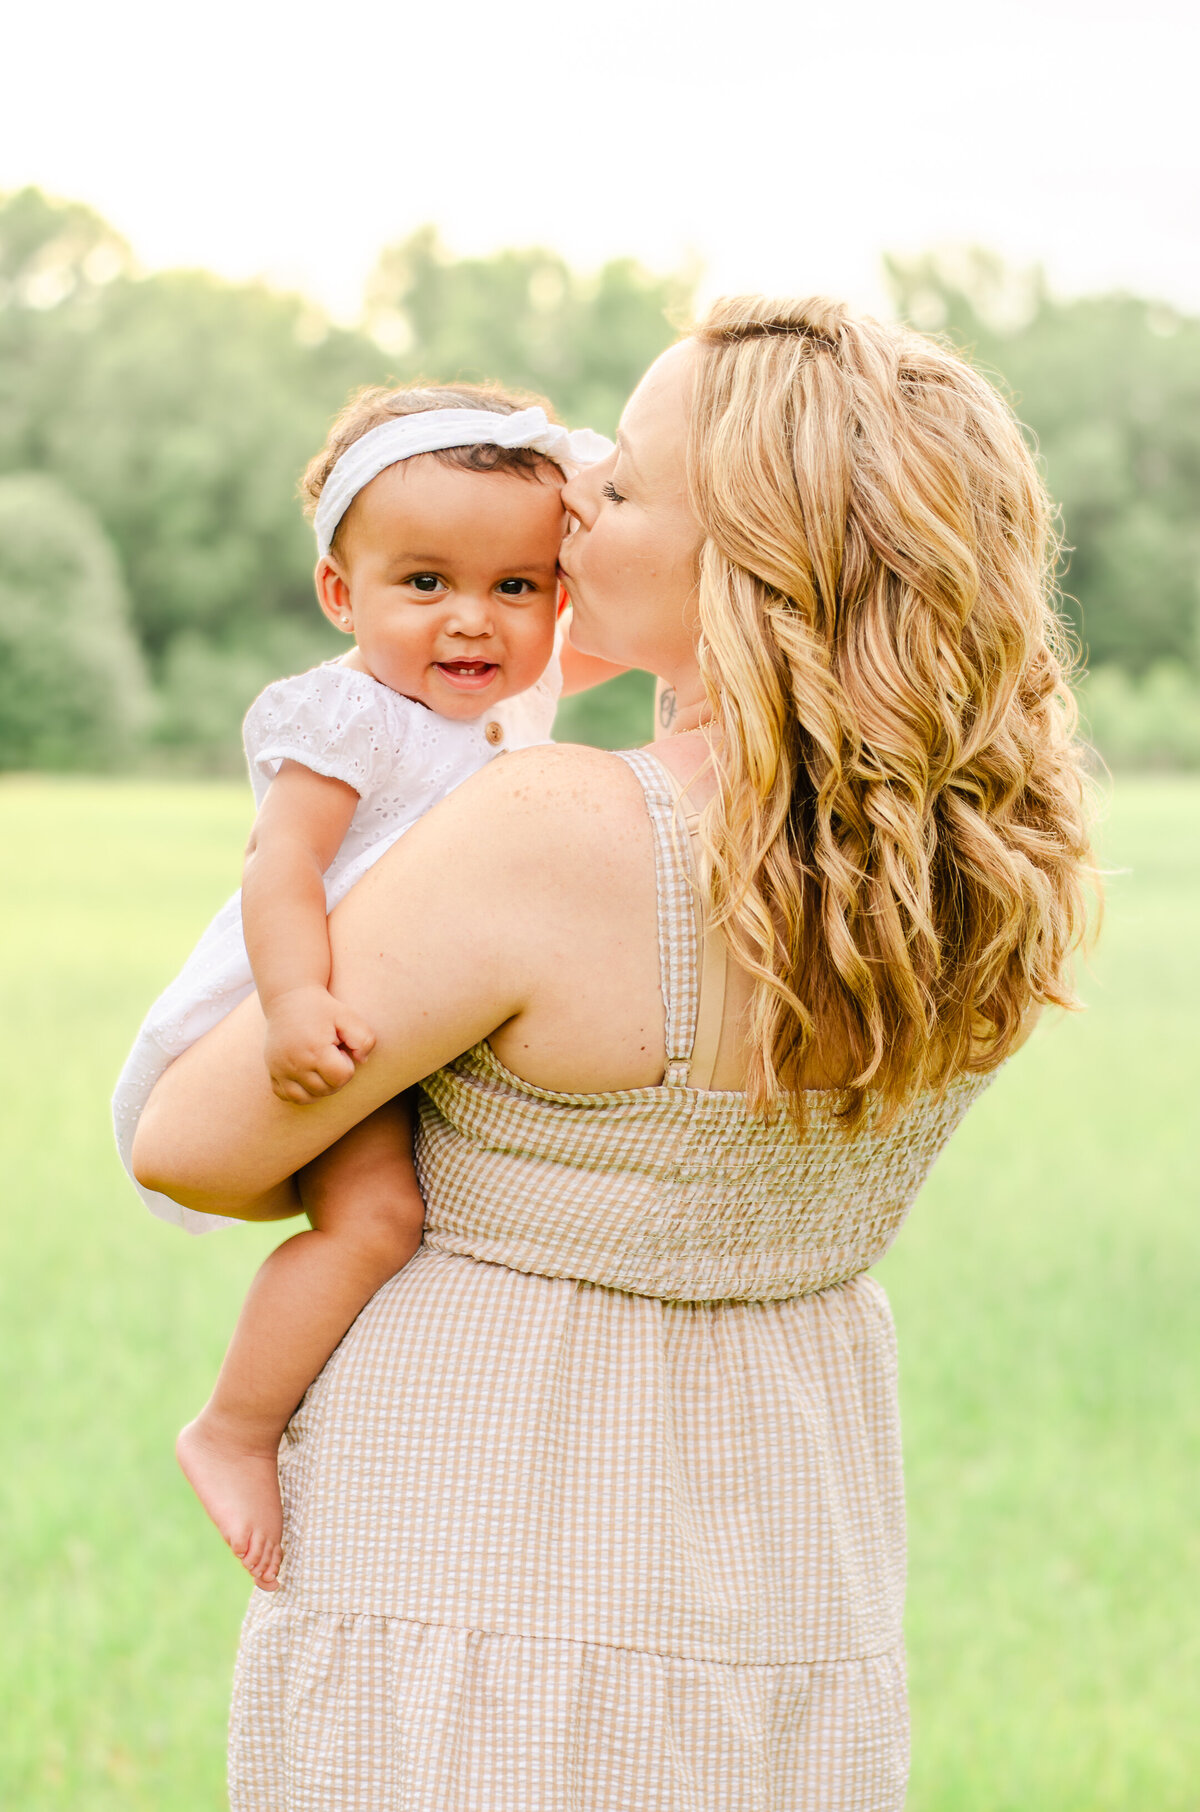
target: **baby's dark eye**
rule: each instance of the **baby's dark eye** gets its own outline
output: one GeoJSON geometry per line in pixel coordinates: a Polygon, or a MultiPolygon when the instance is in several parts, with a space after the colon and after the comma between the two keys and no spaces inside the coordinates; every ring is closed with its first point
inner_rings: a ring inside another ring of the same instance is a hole
{"type": "Polygon", "coordinates": [[[606,481],[602,487],[602,495],[608,500],[615,504],[625,501],[624,497],[617,491],[611,481],[606,481]]]}
{"type": "Polygon", "coordinates": [[[502,595],[513,597],[525,595],[526,592],[534,589],[532,582],[526,579],[516,578],[510,578],[499,582],[496,588],[502,595]]]}
{"type": "Polygon", "coordinates": [[[436,591],[441,588],[442,582],[438,575],[430,573],[422,573],[410,576],[407,583],[419,592],[428,594],[436,591]]]}

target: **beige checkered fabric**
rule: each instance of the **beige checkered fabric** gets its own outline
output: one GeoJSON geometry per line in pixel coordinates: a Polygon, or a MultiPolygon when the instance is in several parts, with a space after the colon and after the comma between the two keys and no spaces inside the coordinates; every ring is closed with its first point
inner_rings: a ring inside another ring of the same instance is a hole
{"type": "Polygon", "coordinates": [[[898,1812],[905,1792],[907,1733],[901,1633],[904,1539],[893,1333],[883,1290],[862,1274],[893,1238],[936,1154],[984,1083],[966,1078],[887,1132],[838,1133],[829,1098],[814,1094],[807,1134],[749,1119],[739,1094],[687,1088],[687,1064],[697,1007],[696,934],[690,867],[667,778],[652,756],[632,755],[655,833],[671,1079],[662,1087],[573,1096],[526,1085],[482,1044],[424,1083],[418,1160],[428,1208],[425,1242],[413,1261],[373,1299],[305,1399],[280,1452],[287,1524],[285,1588],[253,1597],[242,1638],[231,1723],[231,1806],[240,1812],[898,1812]]]}
{"type": "Polygon", "coordinates": [[[626,751],[622,757],[640,780],[647,802],[655,854],[656,883],[659,902],[658,929],[660,972],[665,1013],[666,1062],[664,1080],[667,1085],[686,1084],[697,1018],[699,994],[698,942],[687,834],[680,823],[668,777],[659,763],[644,750],[626,751]]]}

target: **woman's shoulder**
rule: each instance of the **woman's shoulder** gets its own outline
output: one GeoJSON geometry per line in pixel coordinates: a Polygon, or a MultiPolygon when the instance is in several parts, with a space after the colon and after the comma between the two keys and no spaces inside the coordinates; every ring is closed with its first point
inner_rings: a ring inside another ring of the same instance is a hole
{"type": "Polygon", "coordinates": [[[614,811],[622,813],[638,800],[641,790],[630,763],[619,753],[578,744],[547,743],[511,751],[492,763],[469,783],[468,797],[479,795],[481,806],[485,789],[490,808],[507,807],[524,812],[539,812],[555,818],[579,814],[588,819],[614,811]]]}
{"type": "Polygon", "coordinates": [[[507,753],[478,772],[446,798],[429,818],[439,820],[448,839],[488,843],[496,863],[523,871],[533,867],[544,881],[557,869],[578,878],[604,852],[607,867],[625,846],[640,855],[649,832],[641,785],[629,764],[616,753],[574,744],[544,744],[507,753]]]}
{"type": "Polygon", "coordinates": [[[357,889],[367,945],[377,938],[395,937],[418,901],[423,920],[435,920],[439,936],[473,952],[473,967],[525,992],[549,975],[561,977],[564,960],[587,966],[589,952],[616,923],[624,934],[634,922],[653,924],[654,874],[649,822],[636,776],[615,754],[576,746],[543,745],[502,755],[462,783],[416,820],[357,889]]]}

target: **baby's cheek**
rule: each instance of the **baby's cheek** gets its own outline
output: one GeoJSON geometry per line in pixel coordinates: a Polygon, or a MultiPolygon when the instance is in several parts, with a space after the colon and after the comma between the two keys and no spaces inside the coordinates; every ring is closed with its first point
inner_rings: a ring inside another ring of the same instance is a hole
{"type": "Polygon", "coordinates": [[[547,618],[543,617],[535,624],[530,624],[521,638],[521,646],[514,650],[516,658],[514,664],[518,669],[518,689],[523,690],[534,684],[550,663],[554,652],[557,624],[557,611],[547,618]]]}

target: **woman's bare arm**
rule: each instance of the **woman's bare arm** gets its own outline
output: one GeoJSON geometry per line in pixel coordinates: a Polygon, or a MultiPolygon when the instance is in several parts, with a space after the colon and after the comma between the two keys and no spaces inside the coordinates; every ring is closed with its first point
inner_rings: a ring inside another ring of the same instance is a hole
{"type": "MultiPolygon", "coordinates": [[[[259,1218],[257,1204],[279,1203],[288,1178],[378,1106],[499,1028],[521,1021],[533,999],[571,975],[582,920],[611,892],[616,913],[630,913],[629,842],[649,891],[637,902],[653,927],[652,867],[641,797],[625,765],[595,751],[556,748],[525,751],[491,765],[416,824],[363,879],[331,917],[332,990],[374,1025],[378,1045],[347,1086],[330,1098],[299,1107],[274,1096],[262,1059],[262,1014],[256,997],[249,999],[174,1063],[157,1086],[140,1122],[133,1157],[139,1180],[199,1210],[259,1218]]],[[[652,937],[636,944],[638,993],[657,984],[652,937]]],[[[649,1056],[632,1058],[652,1081],[657,1057],[651,1046],[649,1056]]],[[[609,959],[598,986],[622,982],[609,959]]],[[[564,1028],[564,1046],[578,1041],[573,1027],[564,1028]]]]}

